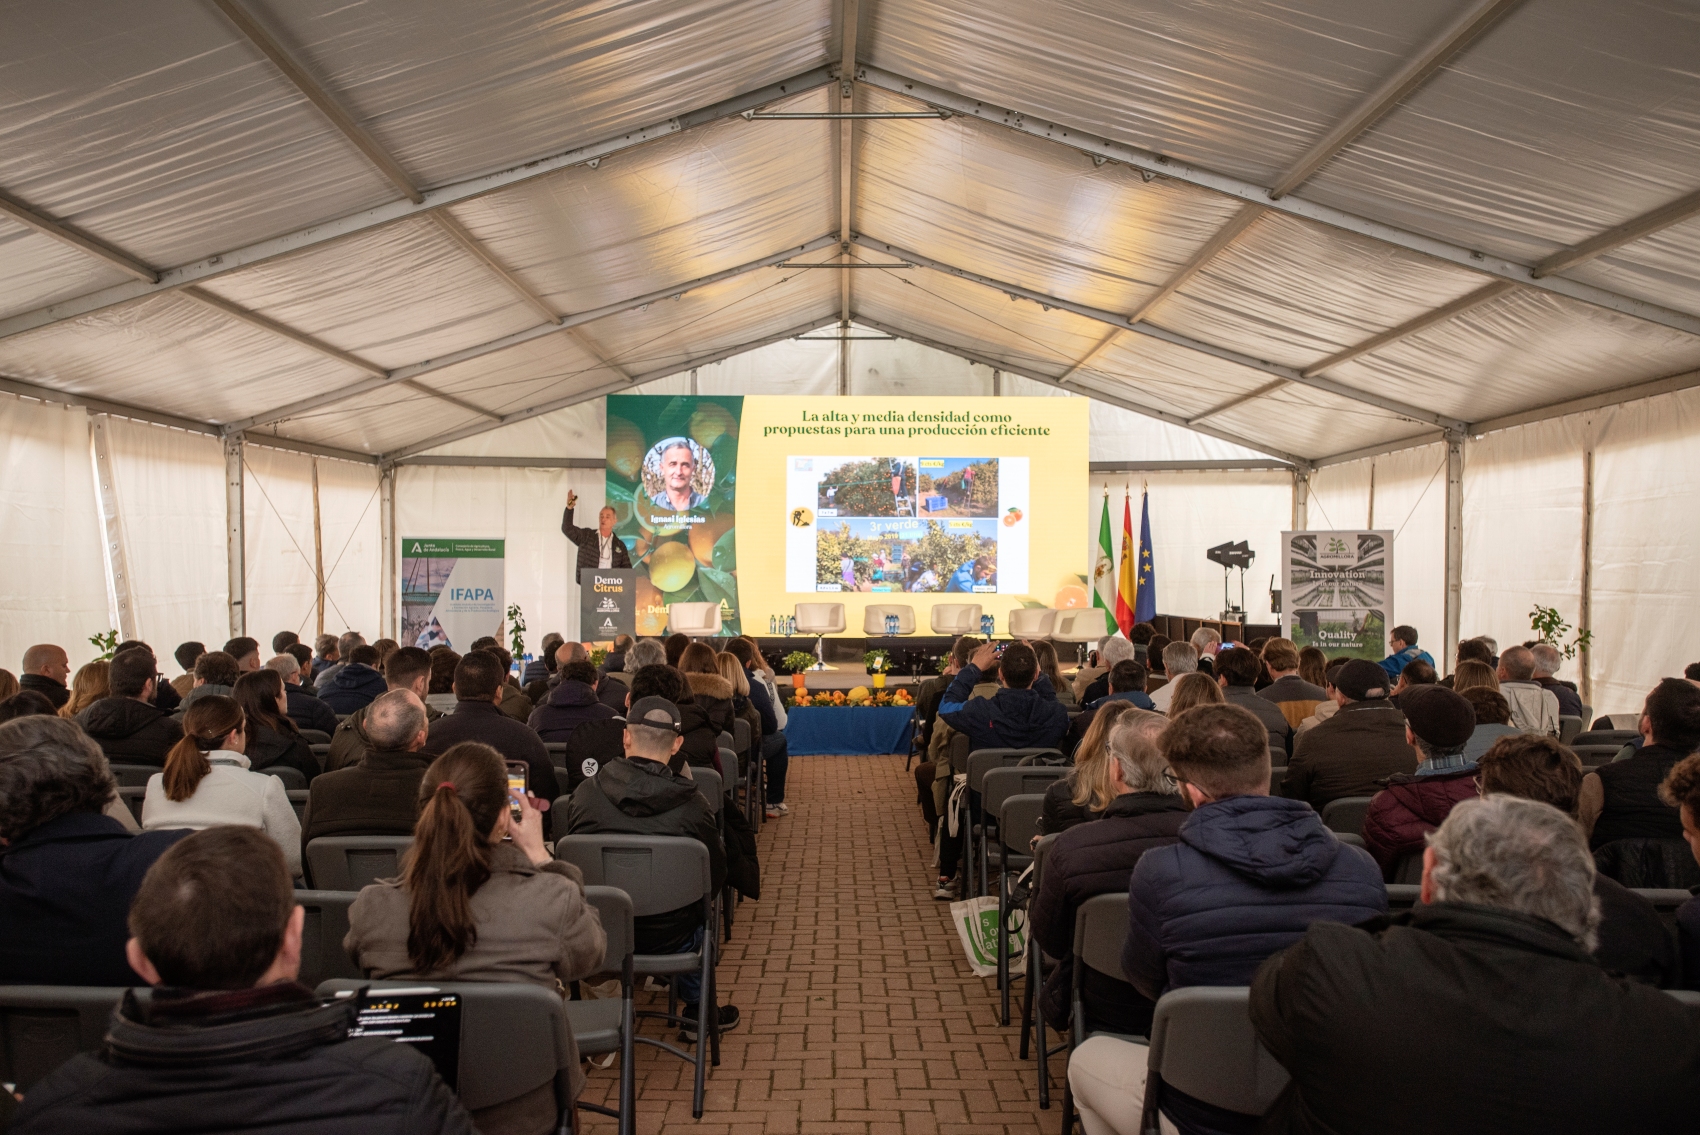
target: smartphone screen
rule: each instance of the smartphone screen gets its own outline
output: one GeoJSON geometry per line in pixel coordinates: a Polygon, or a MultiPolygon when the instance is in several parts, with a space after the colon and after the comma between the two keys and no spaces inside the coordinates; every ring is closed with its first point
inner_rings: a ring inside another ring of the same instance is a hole
{"type": "Polygon", "coordinates": [[[512,820],[517,824],[523,820],[522,804],[512,798],[511,793],[517,792],[523,798],[527,790],[529,765],[524,762],[511,762],[506,762],[507,781],[510,794],[510,812],[512,820]]]}

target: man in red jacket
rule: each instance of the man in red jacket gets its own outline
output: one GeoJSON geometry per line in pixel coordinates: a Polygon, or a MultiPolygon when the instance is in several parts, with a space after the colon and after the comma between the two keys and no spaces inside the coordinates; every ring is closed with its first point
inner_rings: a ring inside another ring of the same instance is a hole
{"type": "Polygon", "coordinates": [[[1366,846],[1381,867],[1387,881],[1394,882],[1401,860],[1410,855],[1419,859],[1428,833],[1438,828],[1458,801],[1475,798],[1476,762],[1463,754],[1475,726],[1475,712],[1469,701],[1460,695],[1437,685],[1420,685],[1409,688],[1400,700],[1406,716],[1406,739],[1423,757],[1414,774],[1395,774],[1371,802],[1361,833],[1366,846]]]}

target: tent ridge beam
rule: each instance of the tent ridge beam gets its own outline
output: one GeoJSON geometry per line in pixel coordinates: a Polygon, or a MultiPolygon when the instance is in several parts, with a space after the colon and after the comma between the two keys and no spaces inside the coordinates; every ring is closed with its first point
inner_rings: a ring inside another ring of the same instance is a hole
{"type": "Polygon", "coordinates": [[[1588,411],[1659,396],[1700,386],[1700,370],[1691,370],[1632,384],[1473,423],[1469,427],[1468,433],[1478,435],[1588,411]]]}
{"type": "Polygon", "coordinates": [[[61,222],[53,219],[4,192],[0,192],[0,213],[46,236],[83,252],[119,269],[144,284],[157,283],[160,274],[144,263],[110,245],[61,222]]]}
{"type": "Polygon", "coordinates": [[[1305,375],[1314,376],[1413,335],[1516,290],[1516,285],[1507,281],[1499,280],[1490,282],[1440,307],[1431,310],[1343,349],[1302,369],[1305,375]]]}
{"type": "Polygon", "coordinates": [[[1550,255],[1535,265],[1532,272],[1535,278],[1540,279],[1586,262],[1606,253],[1700,214],[1700,190],[1693,192],[1606,230],[1589,239],[1550,255]]]}
{"type": "Polygon", "coordinates": [[[1464,422],[1323,378],[1307,376],[1298,370],[1211,344],[1144,322],[1130,324],[1125,316],[984,276],[860,234],[859,242],[901,259],[1049,307],[1068,311],[1079,316],[1161,340],[1182,348],[1204,354],[1285,380],[1378,408],[1411,420],[1451,428],[1463,428],[1464,422]]]}
{"type": "Polygon", "coordinates": [[[182,288],[181,293],[199,302],[276,336],[286,339],[324,356],[337,360],[373,376],[382,377],[389,373],[384,368],[350,352],[340,349],[317,338],[224,298],[198,286],[182,288]]]}
{"type": "Polygon", "coordinates": [[[956,115],[1003,127],[1093,156],[1114,160],[1149,175],[1166,178],[1415,253],[1483,275],[1501,279],[1700,336],[1700,315],[1678,311],[1561,276],[1536,276],[1530,266],[1292,195],[1273,198],[1268,188],[1154,152],[963,95],[863,63],[858,70],[859,81],[928,105],[950,110],[956,115]]]}
{"type": "Polygon", "coordinates": [[[551,155],[519,163],[499,171],[422,191],[423,201],[397,200],[161,271],[153,284],[142,281],[121,284],[0,319],[0,339],[230,272],[250,265],[329,243],[465,200],[469,200],[562,170],[594,161],[700,126],[738,116],[742,111],[822,87],[833,81],[833,68],[821,66],[789,78],[671,118],[551,155]]]}
{"type": "Polygon", "coordinates": [[[639,308],[705,286],[761,269],[786,258],[837,244],[837,234],[831,234],[752,262],[639,296],[571,315],[493,340],[454,351],[435,358],[397,368],[386,374],[307,398],[252,417],[228,423],[225,428],[232,433],[277,422],[358,396],[396,382],[408,381],[423,375],[532,341],[543,336],[569,330],[594,320],[639,308]]]}

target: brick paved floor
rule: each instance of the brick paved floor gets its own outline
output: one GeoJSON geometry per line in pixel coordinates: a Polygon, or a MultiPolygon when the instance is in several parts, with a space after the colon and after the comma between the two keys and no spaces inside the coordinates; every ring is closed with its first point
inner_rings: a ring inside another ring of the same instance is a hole
{"type": "MultiPolygon", "coordinates": [[[[995,980],[972,977],[947,917],[948,905],[931,899],[930,847],[902,756],[802,757],[792,760],[788,790],[791,816],[765,824],[759,838],[764,898],[742,904],[718,969],[724,996],[741,1008],[742,1026],[722,1040],[722,1066],[711,1070],[703,1118],[691,1119],[691,1066],[645,1045],[636,1054],[640,1134],[773,1135],[977,1135],[1055,1133],[1060,1125],[1060,1081],[1049,1111],[1038,1110],[1032,1063],[1018,1060],[1018,1027],[998,1027],[995,980]]],[[[618,1067],[592,1070],[585,1100],[615,1103],[618,1067]]],[[[585,1113],[586,1129],[601,1135],[614,1129],[613,1120],[585,1113]]],[[[658,1023],[648,1022],[643,1031],[660,1036],[658,1023]]]]}

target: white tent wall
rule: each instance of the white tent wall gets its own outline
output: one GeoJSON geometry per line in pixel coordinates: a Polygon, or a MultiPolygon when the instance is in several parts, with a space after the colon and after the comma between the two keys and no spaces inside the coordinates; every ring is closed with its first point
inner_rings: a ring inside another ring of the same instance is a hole
{"type": "Polygon", "coordinates": [[[115,416],[101,415],[118,509],[122,522],[124,560],[128,567],[133,614],[132,635],[152,644],[164,672],[175,673],[171,653],[181,641],[202,641],[215,650],[228,630],[228,578],[225,527],[225,465],[222,445],[218,438],[115,416]]]}
{"type": "Polygon", "coordinates": [[[0,394],[0,436],[6,439],[0,451],[0,665],[16,674],[26,648],[37,643],[54,643],[65,647],[74,668],[96,656],[88,636],[114,628],[102,553],[102,524],[94,482],[88,419],[83,409],[0,394]]]}

